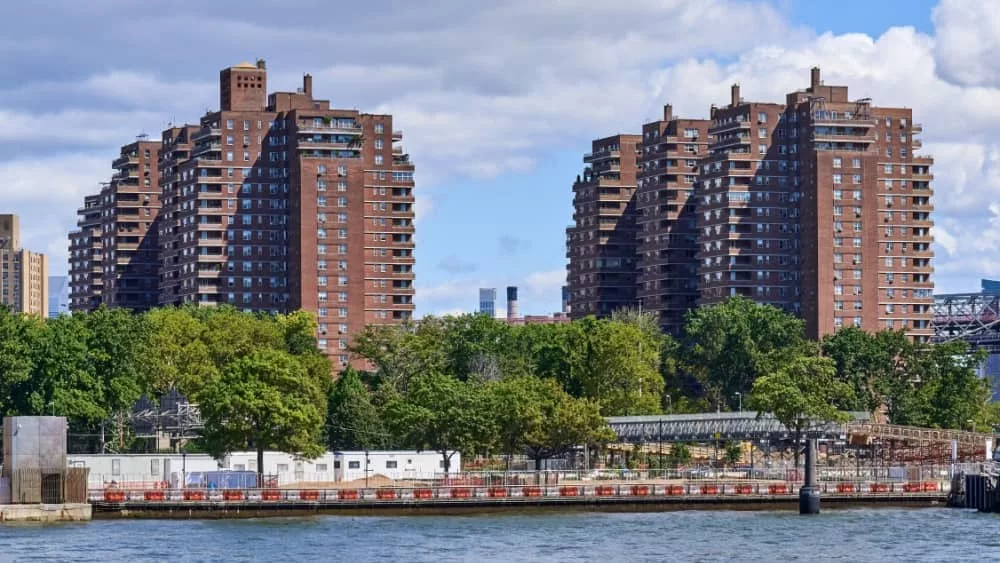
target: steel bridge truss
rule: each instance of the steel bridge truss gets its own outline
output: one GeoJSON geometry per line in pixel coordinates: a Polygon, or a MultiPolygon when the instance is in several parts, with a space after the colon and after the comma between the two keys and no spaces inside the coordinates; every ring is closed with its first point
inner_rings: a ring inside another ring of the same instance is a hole
{"type": "Polygon", "coordinates": [[[979,293],[961,294],[935,295],[932,324],[935,342],[946,342],[956,340],[964,340],[973,347],[986,349],[992,353],[1000,353],[1000,295],[979,293]]]}
{"type": "MultiPolygon", "coordinates": [[[[755,412],[701,413],[697,414],[609,417],[608,422],[620,442],[637,444],[661,442],[708,442],[720,439],[732,439],[749,440],[758,439],[783,440],[792,438],[794,434],[770,414],[759,415],[755,412]]],[[[812,426],[807,433],[812,437],[832,439],[845,439],[848,432],[848,425],[828,423],[812,426]]],[[[867,421],[871,418],[868,413],[850,413],[856,421],[867,421]]]]}

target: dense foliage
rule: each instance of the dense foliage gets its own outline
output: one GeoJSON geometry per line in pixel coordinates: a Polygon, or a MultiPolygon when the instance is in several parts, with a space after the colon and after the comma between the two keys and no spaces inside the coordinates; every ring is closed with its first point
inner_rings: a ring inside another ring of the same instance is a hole
{"type": "Polygon", "coordinates": [[[163,308],[140,314],[108,309],[45,320],[0,311],[0,415],[58,414],[68,417],[72,433],[105,450],[128,451],[127,413],[143,394],[153,400],[174,389],[201,406],[206,427],[200,446],[218,456],[240,448],[273,448],[308,457],[317,454],[322,446],[337,450],[404,448],[437,451],[447,471],[454,450],[468,455],[526,453],[538,463],[581,446],[596,446],[614,439],[603,417],[750,408],[771,412],[797,434],[818,422],[843,419],[845,411],[882,412],[893,423],[935,427],[991,429],[998,411],[988,404],[989,386],[974,373],[982,358],[960,341],[936,346],[914,343],[898,332],[869,333],[849,327],[813,343],[805,338],[803,322],[777,309],[736,297],[723,304],[690,311],[683,339],[661,335],[651,315],[625,309],[606,319],[587,318],[569,323],[514,326],[484,315],[430,317],[411,325],[368,327],[356,337],[351,352],[370,367],[366,372],[347,371],[333,379],[329,362],[316,347],[314,319],[307,313],[271,316],[242,313],[230,308],[163,308]]]}
{"type": "Polygon", "coordinates": [[[306,312],[272,316],[243,313],[231,308],[162,308],[138,315],[121,309],[103,309],[45,320],[0,310],[0,415],[59,415],[67,417],[71,434],[70,448],[124,452],[132,448],[127,421],[129,412],[143,394],[154,401],[171,389],[200,404],[206,419],[206,447],[219,456],[236,448],[264,446],[300,454],[316,453],[326,414],[326,395],[332,372],[328,361],[315,346],[315,323],[306,312]],[[235,425],[237,418],[264,420],[264,415],[288,421],[265,432],[235,425]],[[295,426],[297,432],[278,435],[278,429],[295,426]]]}

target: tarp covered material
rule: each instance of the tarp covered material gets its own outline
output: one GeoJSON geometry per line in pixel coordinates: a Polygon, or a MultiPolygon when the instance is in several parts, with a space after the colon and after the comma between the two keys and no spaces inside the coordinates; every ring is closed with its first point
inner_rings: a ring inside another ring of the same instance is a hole
{"type": "Polygon", "coordinates": [[[256,487],[257,479],[257,473],[249,471],[215,471],[213,472],[191,472],[186,474],[185,483],[185,487],[190,488],[230,489],[247,488],[252,488],[256,487]]]}

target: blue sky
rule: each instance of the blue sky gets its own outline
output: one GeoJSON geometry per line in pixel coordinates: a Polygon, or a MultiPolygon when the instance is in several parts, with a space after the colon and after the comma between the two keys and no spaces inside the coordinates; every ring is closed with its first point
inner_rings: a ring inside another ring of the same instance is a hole
{"type": "Polygon", "coordinates": [[[924,126],[924,149],[935,156],[937,283],[939,291],[976,290],[979,277],[1000,275],[1000,151],[995,132],[1000,123],[1000,63],[992,55],[1000,45],[1000,16],[976,0],[765,1],[733,0],[630,0],[563,3],[518,0],[469,3],[445,0],[426,5],[386,0],[349,4],[302,0],[283,3],[298,10],[275,19],[271,2],[224,0],[209,5],[188,0],[124,10],[117,0],[55,1],[43,9],[5,2],[0,9],[0,162],[0,210],[22,214],[26,246],[51,254],[53,275],[65,272],[66,238],[83,197],[109,176],[117,148],[142,132],[156,134],[170,121],[191,122],[217,103],[217,70],[243,60],[267,58],[271,90],[296,88],[303,72],[313,73],[316,92],[338,106],[393,113],[417,166],[417,315],[475,309],[478,287],[521,286],[521,312],[539,314],[558,310],[565,266],[564,231],[571,219],[571,186],[592,138],[637,130],[669,101],[682,116],[704,117],[710,104],[725,102],[731,82],[740,82],[746,99],[776,100],[807,83],[809,66],[821,65],[827,83],[847,84],[855,97],[871,96],[877,104],[910,106],[924,126]]]}

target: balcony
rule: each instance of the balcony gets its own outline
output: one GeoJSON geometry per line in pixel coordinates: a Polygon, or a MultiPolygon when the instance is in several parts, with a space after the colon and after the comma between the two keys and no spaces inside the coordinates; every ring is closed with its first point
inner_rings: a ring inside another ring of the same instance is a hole
{"type": "Polygon", "coordinates": [[[301,150],[306,149],[318,149],[341,150],[361,151],[361,145],[348,142],[337,142],[330,140],[299,139],[297,149],[301,150]]]}
{"type": "Polygon", "coordinates": [[[714,150],[723,150],[730,147],[743,146],[748,146],[752,143],[750,135],[738,135],[727,138],[717,139],[710,147],[714,150]]]}
{"type": "Polygon", "coordinates": [[[353,135],[361,135],[363,131],[361,126],[357,125],[351,126],[347,126],[343,124],[338,124],[334,121],[329,123],[318,123],[314,121],[299,121],[297,124],[297,132],[302,133],[329,133],[353,135]]]}
{"type": "Polygon", "coordinates": [[[918,139],[912,139],[911,146],[913,150],[916,150],[922,148],[922,141],[918,139]]]}
{"type": "Polygon", "coordinates": [[[392,140],[395,141],[401,141],[403,137],[403,131],[401,130],[396,130],[392,131],[392,140]]]}
{"type": "Polygon", "coordinates": [[[812,121],[814,125],[840,125],[838,126],[850,125],[864,127],[872,127],[876,126],[877,121],[866,116],[862,116],[825,111],[815,111],[812,116],[812,121]]]}
{"type": "Polygon", "coordinates": [[[207,143],[209,144],[198,145],[194,147],[191,153],[191,157],[196,157],[203,154],[211,152],[217,152],[221,151],[222,147],[220,143],[207,143]]]}
{"type": "Polygon", "coordinates": [[[874,133],[851,133],[843,131],[832,131],[828,132],[813,132],[810,136],[810,141],[815,142],[846,143],[868,144],[875,142],[875,138],[874,133]]]}
{"type": "Polygon", "coordinates": [[[221,137],[221,129],[217,128],[204,128],[199,131],[195,133],[191,137],[192,141],[196,141],[201,139],[217,137],[221,137]]]}
{"type": "Polygon", "coordinates": [[[738,120],[719,125],[710,127],[708,131],[709,135],[715,135],[726,132],[742,129],[750,129],[752,123],[748,120],[738,120]]]}
{"type": "Polygon", "coordinates": [[[922,124],[920,123],[913,123],[911,127],[911,132],[915,134],[920,133],[923,131],[922,124]]]}
{"type": "Polygon", "coordinates": [[[604,148],[606,149],[585,154],[583,159],[584,163],[593,163],[612,158],[620,158],[621,154],[620,149],[616,148],[604,148]]]}
{"type": "Polygon", "coordinates": [[[134,154],[128,155],[123,155],[116,159],[112,163],[112,167],[117,169],[130,164],[139,164],[138,156],[134,154]]]}

